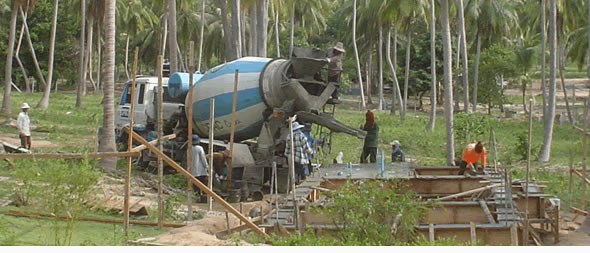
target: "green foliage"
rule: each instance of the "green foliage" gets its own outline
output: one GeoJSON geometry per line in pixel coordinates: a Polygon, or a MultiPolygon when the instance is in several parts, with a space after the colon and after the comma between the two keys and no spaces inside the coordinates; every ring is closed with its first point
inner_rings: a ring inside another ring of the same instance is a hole
{"type": "MultiPolygon", "coordinates": [[[[517,134],[516,136],[517,140],[517,145],[515,145],[514,150],[514,154],[522,161],[523,161],[527,160],[528,146],[528,132],[524,131],[523,131],[517,134]]],[[[531,156],[532,154],[531,160],[536,160],[536,155],[539,148],[539,146],[537,145],[531,145],[531,156]]]]}
{"type": "MultiPolygon", "coordinates": [[[[454,131],[457,144],[462,147],[469,143],[477,141],[481,141],[485,140],[489,131],[490,126],[489,121],[492,119],[487,116],[476,114],[467,114],[463,112],[459,112],[454,115],[454,131]]],[[[459,149],[460,152],[463,149],[459,149]]]]}
{"type": "Polygon", "coordinates": [[[85,204],[92,194],[96,183],[100,174],[87,159],[77,160],[34,161],[22,163],[18,163],[15,169],[14,177],[24,182],[22,188],[28,195],[27,199],[32,199],[38,207],[58,216],[68,216],[65,222],[61,221],[58,217],[52,218],[54,237],[54,245],[70,245],[73,233],[78,222],[77,220],[87,208],[85,204]]]}
{"type": "Polygon", "coordinates": [[[480,61],[479,76],[480,84],[478,87],[478,101],[494,106],[495,105],[499,105],[503,103],[502,87],[500,82],[502,78],[506,80],[516,76],[518,67],[516,66],[514,52],[510,49],[499,44],[495,44],[481,52],[480,61]]]}

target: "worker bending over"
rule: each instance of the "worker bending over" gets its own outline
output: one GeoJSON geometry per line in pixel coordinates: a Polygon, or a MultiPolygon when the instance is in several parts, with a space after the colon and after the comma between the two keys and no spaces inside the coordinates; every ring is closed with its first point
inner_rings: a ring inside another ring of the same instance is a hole
{"type": "Polygon", "coordinates": [[[480,140],[476,143],[472,143],[467,145],[464,150],[461,157],[461,161],[459,165],[460,167],[459,175],[464,175],[465,170],[468,166],[470,175],[476,175],[475,164],[481,157],[481,163],[484,168],[486,165],[486,157],[487,151],[480,140]]]}
{"type": "Polygon", "coordinates": [[[392,147],[392,151],[391,156],[392,162],[394,162],[399,159],[400,162],[405,162],[405,155],[403,151],[401,150],[399,141],[397,140],[395,140],[390,143],[390,144],[392,147]]]}

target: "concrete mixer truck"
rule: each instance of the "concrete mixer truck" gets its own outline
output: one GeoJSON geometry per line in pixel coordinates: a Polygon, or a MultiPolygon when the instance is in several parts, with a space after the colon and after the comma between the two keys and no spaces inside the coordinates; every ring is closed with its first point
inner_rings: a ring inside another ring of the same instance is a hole
{"type": "MultiPolygon", "coordinates": [[[[224,140],[229,140],[231,123],[232,103],[235,70],[238,70],[238,83],[235,130],[235,140],[233,157],[232,189],[247,189],[250,193],[261,192],[265,183],[271,178],[271,167],[273,162],[277,163],[279,192],[287,189],[288,166],[287,159],[283,155],[289,128],[287,119],[296,114],[298,122],[315,124],[332,132],[339,132],[362,138],[366,135],[364,131],[346,126],[333,118],[333,114],[324,112],[325,107],[336,87],[334,83],[327,82],[327,71],[326,66],[329,61],[324,52],[317,49],[309,49],[297,48],[292,59],[276,59],[253,57],[246,57],[214,67],[202,75],[194,74],[192,101],[188,101],[189,81],[189,73],[174,73],[169,77],[167,92],[172,99],[185,99],[184,107],[192,106],[193,132],[201,137],[201,144],[207,150],[209,128],[214,127],[214,149],[219,150],[228,147],[224,140]],[[214,109],[214,126],[209,124],[210,115],[209,111],[211,98],[215,98],[214,109]]],[[[172,155],[173,159],[183,162],[186,151],[186,136],[177,136],[177,140],[171,140],[164,144],[167,153],[172,155]]],[[[150,156],[149,151],[145,151],[140,160],[147,161],[150,156]]],[[[153,132],[147,131],[148,140],[156,138],[153,132]]],[[[177,126],[184,127],[179,122],[177,126]]]]}

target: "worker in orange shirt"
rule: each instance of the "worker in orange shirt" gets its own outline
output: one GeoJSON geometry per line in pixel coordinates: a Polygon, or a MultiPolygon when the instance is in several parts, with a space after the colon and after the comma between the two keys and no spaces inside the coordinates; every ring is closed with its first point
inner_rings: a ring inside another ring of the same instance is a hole
{"type": "Polygon", "coordinates": [[[484,147],[480,140],[476,143],[472,143],[467,145],[464,150],[462,154],[461,161],[459,165],[460,167],[459,175],[463,175],[467,167],[469,167],[469,173],[472,175],[476,175],[475,164],[481,157],[481,163],[484,168],[486,165],[486,157],[487,151],[484,147]]]}

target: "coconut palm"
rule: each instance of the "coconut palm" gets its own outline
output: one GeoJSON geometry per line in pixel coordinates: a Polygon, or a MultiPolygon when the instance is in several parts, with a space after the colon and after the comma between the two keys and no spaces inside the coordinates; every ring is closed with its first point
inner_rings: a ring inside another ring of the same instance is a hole
{"type": "MultiPolygon", "coordinates": [[[[105,0],[105,42],[104,65],[105,77],[104,84],[103,115],[103,119],[102,134],[99,149],[100,152],[115,152],[114,119],[114,107],[115,57],[115,35],[116,23],[115,18],[116,0],[105,0]]],[[[99,167],[109,171],[115,170],[116,159],[110,158],[104,158],[99,161],[99,167]]]]}
{"type": "Polygon", "coordinates": [[[439,13],[442,27],[443,51],[444,82],[444,107],[446,126],[446,144],[447,148],[446,153],[446,160],[448,165],[452,165],[454,162],[454,145],[453,122],[453,111],[452,104],[453,100],[452,77],[452,56],[451,39],[449,23],[448,8],[448,0],[440,0],[440,9],[439,13]]]}
{"type": "Polygon", "coordinates": [[[7,54],[6,59],[5,69],[4,84],[4,94],[1,112],[6,113],[10,113],[11,111],[10,95],[12,86],[12,61],[14,53],[14,48],[16,33],[16,20],[18,13],[19,6],[23,3],[19,0],[13,0],[11,8],[11,17],[9,38],[7,54]]]}
{"type": "Polygon", "coordinates": [[[458,24],[460,35],[461,40],[460,45],[461,54],[462,58],[462,66],[463,74],[462,78],[463,82],[464,106],[465,113],[469,113],[469,103],[468,80],[469,82],[468,73],[468,66],[467,45],[465,27],[464,15],[464,11],[463,0],[457,0],[458,5],[457,8],[458,24]]]}
{"type": "Polygon", "coordinates": [[[430,6],[429,13],[430,21],[429,26],[430,30],[431,52],[431,96],[431,109],[429,122],[427,126],[426,125],[426,130],[431,132],[434,130],[436,119],[436,93],[437,95],[436,86],[437,81],[436,78],[436,59],[435,42],[436,38],[435,25],[436,24],[435,19],[435,4],[434,0],[430,0],[430,6]]]}
{"type": "Polygon", "coordinates": [[[556,5],[556,0],[549,0],[549,49],[550,53],[549,66],[550,70],[549,77],[549,97],[547,113],[544,118],[544,130],[543,143],[538,158],[539,161],[545,162],[549,161],[553,130],[555,111],[555,105],[556,101],[555,92],[556,85],[555,84],[557,61],[557,37],[556,14],[557,10],[556,5]]]}
{"type": "MultiPolygon", "coordinates": [[[[362,108],[360,109],[365,110],[366,106],[364,95],[362,76],[360,63],[359,56],[356,39],[356,17],[357,15],[356,0],[353,0],[353,11],[352,22],[353,20],[352,27],[352,40],[355,60],[356,66],[359,85],[361,96],[361,102],[362,108]]],[[[388,42],[389,45],[389,40],[388,42]]],[[[389,39],[389,35],[388,38],[389,39]]]]}
{"type": "Polygon", "coordinates": [[[170,69],[170,73],[177,72],[178,70],[178,61],[177,46],[178,48],[177,39],[177,34],[176,11],[177,13],[176,4],[176,0],[168,0],[168,45],[169,55],[170,69]]]}
{"type": "Polygon", "coordinates": [[[43,95],[37,106],[38,107],[43,109],[47,109],[49,105],[49,100],[53,78],[54,53],[55,49],[55,42],[56,32],[57,20],[58,8],[59,0],[54,0],[53,14],[50,41],[49,55],[48,74],[44,91],[43,95]]]}
{"type": "Polygon", "coordinates": [[[85,83],[85,42],[86,30],[85,32],[86,26],[86,0],[80,0],[80,11],[81,17],[80,24],[81,28],[80,37],[80,41],[79,64],[79,76],[77,92],[76,104],[76,108],[81,108],[82,104],[82,99],[85,83]]]}

